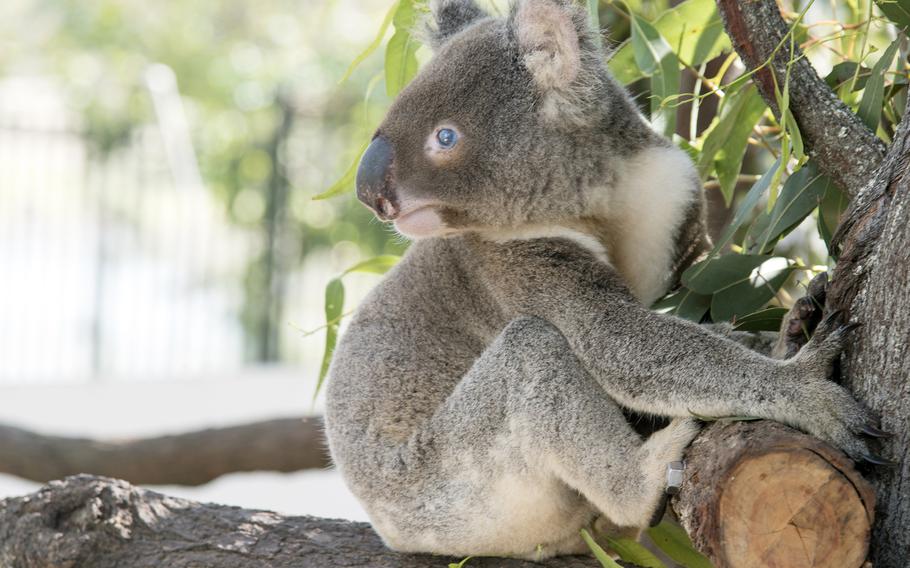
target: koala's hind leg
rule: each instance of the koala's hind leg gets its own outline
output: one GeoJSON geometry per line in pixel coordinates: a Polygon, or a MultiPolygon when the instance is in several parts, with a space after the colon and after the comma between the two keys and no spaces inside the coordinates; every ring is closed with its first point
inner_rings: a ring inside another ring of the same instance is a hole
{"type": "MultiPolygon", "coordinates": [[[[500,504],[508,509],[515,498],[515,511],[502,511],[507,520],[496,520],[501,525],[515,520],[518,531],[509,532],[512,540],[520,530],[533,530],[534,519],[521,515],[522,494],[550,494],[553,490],[542,485],[531,489],[519,479],[556,481],[568,496],[578,491],[597,510],[618,526],[646,526],[662,499],[667,463],[681,459],[682,452],[698,432],[697,422],[679,418],[644,441],[629,425],[619,407],[582,368],[562,334],[548,322],[537,318],[524,317],[512,321],[473,366],[424,431],[432,445],[450,458],[440,460],[439,467],[457,479],[467,468],[487,472],[487,479],[513,479],[508,483],[473,488],[472,498],[494,510],[500,504]],[[478,462],[478,455],[486,456],[487,462],[478,462]],[[482,447],[489,439],[493,447],[482,447]]],[[[578,534],[581,525],[557,528],[578,534]]]]}

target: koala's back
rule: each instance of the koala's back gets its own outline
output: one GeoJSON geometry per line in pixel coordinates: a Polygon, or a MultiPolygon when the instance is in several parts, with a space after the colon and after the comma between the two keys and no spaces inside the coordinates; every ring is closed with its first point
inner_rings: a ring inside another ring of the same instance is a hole
{"type": "Polygon", "coordinates": [[[472,272],[461,238],[424,240],[412,246],[405,257],[365,299],[341,339],[334,355],[327,392],[327,428],[333,452],[341,456],[340,462],[354,463],[379,440],[384,444],[404,443],[422,422],[445,400],[471,365],[505,323],[472,272]]]}

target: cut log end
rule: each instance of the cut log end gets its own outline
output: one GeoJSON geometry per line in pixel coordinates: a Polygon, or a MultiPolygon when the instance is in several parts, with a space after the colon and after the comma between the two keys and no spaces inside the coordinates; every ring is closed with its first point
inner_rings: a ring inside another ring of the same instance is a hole
{"type": "Polygon", "coordinates": [[[766,422],[740,423],[712,425],[689,450],[687,481],[674,507],[697,547],[708,554],[716,565],[733,568],[757,566],[790,567],[860,567],[867,556],[873,516],[874,496],[868,483],[862,479],[844,455],[819,441],[778,424],[766,422]]]}

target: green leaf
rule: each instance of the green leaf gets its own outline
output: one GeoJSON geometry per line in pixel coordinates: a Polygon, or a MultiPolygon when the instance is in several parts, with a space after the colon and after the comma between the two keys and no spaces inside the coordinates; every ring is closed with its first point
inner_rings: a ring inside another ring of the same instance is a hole
{"type": "Polygon", "coordinates": [[[711,294],[737,283],[748,277],[755,270],[773,257],[762,255],[728,254],[712,259],[707,259],[692,267],[683,274],[682,281],[685,286],[699,293],[711,294]],[[702,269],[690,275],[689,271],[697,267],[702,269]]]}
{"type": "Polygon", "coordinates": [[[829,186],[833,185],[829,178],[820,173],[811,161],[787,179],[771,211],[765,215],[767,219],[760,225],[760,231],[749,235],[754,244],[750,248],[751,252],[768,254],[778,240],[790,232],[818,206],[829,186]]]}
{"type": "Polygon", "coordinates": [[[747,145],[749,136],[767,107],[754,85],[750,84],[747,88],[739,90],[725,97],[720,114],[704,137],[701,154],[698,160],[698,167],[702,180],[708,179],[713,166],[717,172],[719,183],[727,205],[731,202],[747,145]]]}
{"type": "MultiPolygon", "coordinates": [[[[730,49],[729,37],[724,33],[714,0],[687,0],[664,12],[652,24],[663,38],[674,48],[679,59],[691,66],[696,67],[730,49]]],[[[644,77],[643,71],[637,67],[632,43],[628,40],[613,55],[608,64],[613,76],[624,85],[644,77]]]]}
{"type": "Polygon", "coordinates": [[[712,568],[711,562],[694,548],[685,531],[678,526],[667,521],[662,521],[658,526],[647,529],[648,534],[656,546],[675,562],[685,568],[712,568]]]}
{"type": "Polygon", "coordinates": [[[829,74],[825,77],[825,81],[831,89],[836,91],[843,86],[850,83],[853,79],[855,74],[857,78],[853,88],[854,91],[860,90],[864,88],[868,79],[871,74],[871,69],[860,65],[856,62],[852,61],[844,61],[834,66],[829,74]]]}
{"type": "Polygon", "coordinates": [[[774,297],[795,269],[791,262],[787,259],[782,257],[771,257],[761,265],[713,294],[710,311],[712,320],[716,322],[733,320],[738,316],[745,316],[761,308],[774,297]]]}
{"type": "Polygon", "coordinates": [[[894,23],[903,28],[910,27],[910,0],[874,0],[884,14],[894,23]]]}
{"type": "Polygon", "coordinates": [[[315,391],[313,398],[315,400],[321,389],[328,371],[334,350],[337,342],[339,323],[343,308],[345,291],[340,278],[335,278],[326,286],[324,307],[326,322],[326,337],[323,357],[315,391]]]}
{"type": "Polygon", "coordinates": [[[651,76],[651,120],[656,129],[671,138],[676,128],[676,109],[674,105],[663,105],[666,98],[679,94],[679,61],[667,42],[652,25],[633,13],[631,21],[631,39],[636,62],[645,74],[651,76]]]}
{"type": "Polygon", "coordinates": [[[863,93],[857,113],[863,122],[873,133],[877,132],[882,110],[883,102],[885,73],[891,66],[900,43],[900,37],[888,47],[873,67],[863,93]]]}
{"type": "Polygon", "coordinates": [[[339,83],[344,83],[352,74],[355,69],[374,52],[379,48],[397,10],[399,2],[395,2],[388,11],[373,41],[352,61],[339,83]]]}
{"type": "Polygon", "coordinates": [[[421,44],[409,33],[416,23],[415,0],[400,0],[392,20],[396,30],[386,47],[385,60],[386,89],[388,97],[395,97],[408,83],[416,74],[418,70],[418,62],[416,53],[421,44]]]}
{"type": "Polygon", "coordinates": [[[776,307],[772,307],[752,313],[736,319],[734,329],[738,331],[779,331],[782,320],[788,310],[784,308],[776,307]]]}
{"type": "Polygon", "coordinates": [[[321,200],[330,198],[344,193],[354,188],[358,166],[362,156],[369,144],[369,140],[360,147],[355,158],[343,175],[327,190],[313,197],[314,200],[321,200]]]}
{"type": "Polygon", "coordinates": [[[469,556],[457,563],[450,563],[448,564],[448,568],[464,568],[467,562],[473,558],[473,556],[469,556]]]}
{"type": "Polygon", "coordinates": [[[595,557],[601,564],[605,568],[622,568],[619,564],[614,561],[597,543],[585,529],[581,529],[580,533],[583,539],[589,547],[595,557]]]}
{"type": "Polygon", "coordinates": [[[819,233],[826,245],[829,255],[836,260],[837,258],[837,251],[831,249],[831,243],[834,233],[839,225],[841,216],[846,209],[849,201],[843,192],[832,184],[827,187],[818,209],[818,221],[817,219],[819,233]]]}
{"type": "Polygon", "coordinates": [[[665,564],[660,561],[655,555],[639,543],[629,538],[622,538],[614,539],[607,536],[606,538],[610,547],[618,554],[621,560],[635,564],[644,568],[666,568],[665,564]]]}
{"type": "Polygon", "coordinates": [[[381,255],[363,261],[349,268],[342,273],[341,277],[354,272],[359,272],[377,274],[383,274],[398,263],[402,257],[395,255],[381,255]]]}

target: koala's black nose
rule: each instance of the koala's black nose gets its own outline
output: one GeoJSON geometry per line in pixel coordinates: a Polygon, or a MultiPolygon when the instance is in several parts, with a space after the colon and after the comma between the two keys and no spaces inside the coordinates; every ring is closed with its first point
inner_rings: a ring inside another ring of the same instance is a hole
{"type": "Polygon", "coordinates": [[[398,214],[398,199],[391,182],[393,154],[392,146],[384,136],[380,135],[374,138],[367,148],[360,160],[356,177],[356,184],[357,196],[359,200],[374,211],[379,218],[386,220],[394,219],[398,214]]]}

